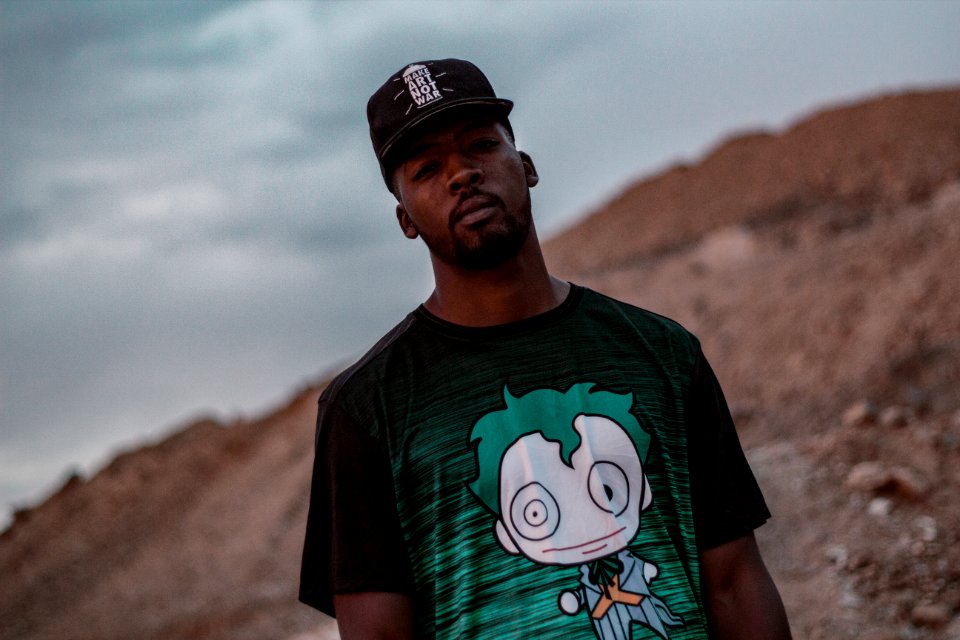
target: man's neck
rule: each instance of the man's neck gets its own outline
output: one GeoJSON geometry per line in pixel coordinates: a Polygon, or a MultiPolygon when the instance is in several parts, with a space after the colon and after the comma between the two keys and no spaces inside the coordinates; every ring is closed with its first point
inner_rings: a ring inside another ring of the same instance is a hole
{"type": "Polygon", "coordinates": [[[469,270],[433,261],[436,288],[424,305],[431,313],[454,324],[477,327],[504,324],[528,318],[553,309],[563,302],[571,288],[569,284],[550,275],[546,268],[535,233],[532,229],[531,236],[527,244],[515,258],[495,268],[483,270],[469,270]]]}

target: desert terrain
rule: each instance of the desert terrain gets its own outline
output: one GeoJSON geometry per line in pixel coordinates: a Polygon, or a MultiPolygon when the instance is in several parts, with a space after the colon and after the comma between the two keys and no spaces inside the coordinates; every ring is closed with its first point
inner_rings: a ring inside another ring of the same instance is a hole
{"type": "MultiPolygon", "coordinates": [[[[787,608],[796,639],[933,640],[960,637],[960,88],[889,95],[819,112],[780,132],[756,132],[732,137],[697,162],[642,179],[545,245],[549,265],[557,274],[678,320],[699,336],[724,388],[742,440],[775,517],[756,533],[787,608]]],[[[206,419],[177,429],[167,439],[121,455],[92,477],[73,476],[45,503],[20,510],[0,541],[0,640],[171,640],[175,638],[317,640],[337,637],[333,623],[295,600],[312,460],[315,401],[329,372],[273,412],[229,425],[206,419]]]]}

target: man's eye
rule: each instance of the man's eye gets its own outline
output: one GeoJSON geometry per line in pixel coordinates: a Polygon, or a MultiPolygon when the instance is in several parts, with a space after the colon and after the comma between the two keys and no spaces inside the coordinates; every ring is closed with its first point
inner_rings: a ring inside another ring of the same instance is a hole
{"type": "Polygon", "coordinates": [[[484,150],[492,148],[498,145],[499,141],[493,138],[482,138],[475,141],[471,144],[471,148],[475,150],[484,150]]]}
{"type": "Polygon", "coordinates": [[[430,174],[436,167],[436,163],[427,163],[420,166],[415,172],[413,176],[414,181],[420,180],[430,174]]]}

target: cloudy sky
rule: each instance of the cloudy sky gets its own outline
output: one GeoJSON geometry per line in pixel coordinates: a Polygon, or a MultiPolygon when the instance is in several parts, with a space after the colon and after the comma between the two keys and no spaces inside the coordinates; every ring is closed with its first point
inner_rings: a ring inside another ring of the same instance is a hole
{"type": "Polygon", "coordinates": [[[228,419],[274,407],[298,387],[358,355],[431,290],[425,250],[400,236],[368,142],[364,112],[365,99],[388,76],[413,60],[452,56],[472,59],[487,72],[500,95],[516,100],[513,120],[520,146],[532,153],[542,177],[533,199],[542,235],[554,234],[632,180],[680,161],[694,161],[720,140],[736,132],[761,128],[778,130],[821,107],[908,89],[960,84],[960,2],[400,2],[57,2],[0,0],[0,527],[9,506],[31,503],[55,486],[69,467],[91,472],[112,455],[205,413],[228,419]]]}

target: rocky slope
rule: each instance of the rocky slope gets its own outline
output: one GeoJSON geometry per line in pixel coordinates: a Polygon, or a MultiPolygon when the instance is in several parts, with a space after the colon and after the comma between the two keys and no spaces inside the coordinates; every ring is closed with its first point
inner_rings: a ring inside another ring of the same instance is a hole
{"type": "MultiPolygon", "coordinates": [[[[634,186],[546,246],[550,266],[564,276],[673,317],[699,335],[728,395],[746,448],[776,517],[757,532],[799,638],[937,639],[960,636],[960,334],[960,89],[893,96],[823,112],[779,134],[755,134],[731,139],[695,166],[674,168],[634,186]]],[[[45,504],[20,512],[0,541],[0,639],[335,638],[330,623],[294,600],[312,452],[312,430],[318,386],[298,392],[288,405],[255,421],[226,425],[201,420],[158,444],[121,456],[91,479],[73,478],[45,504]]]]}

